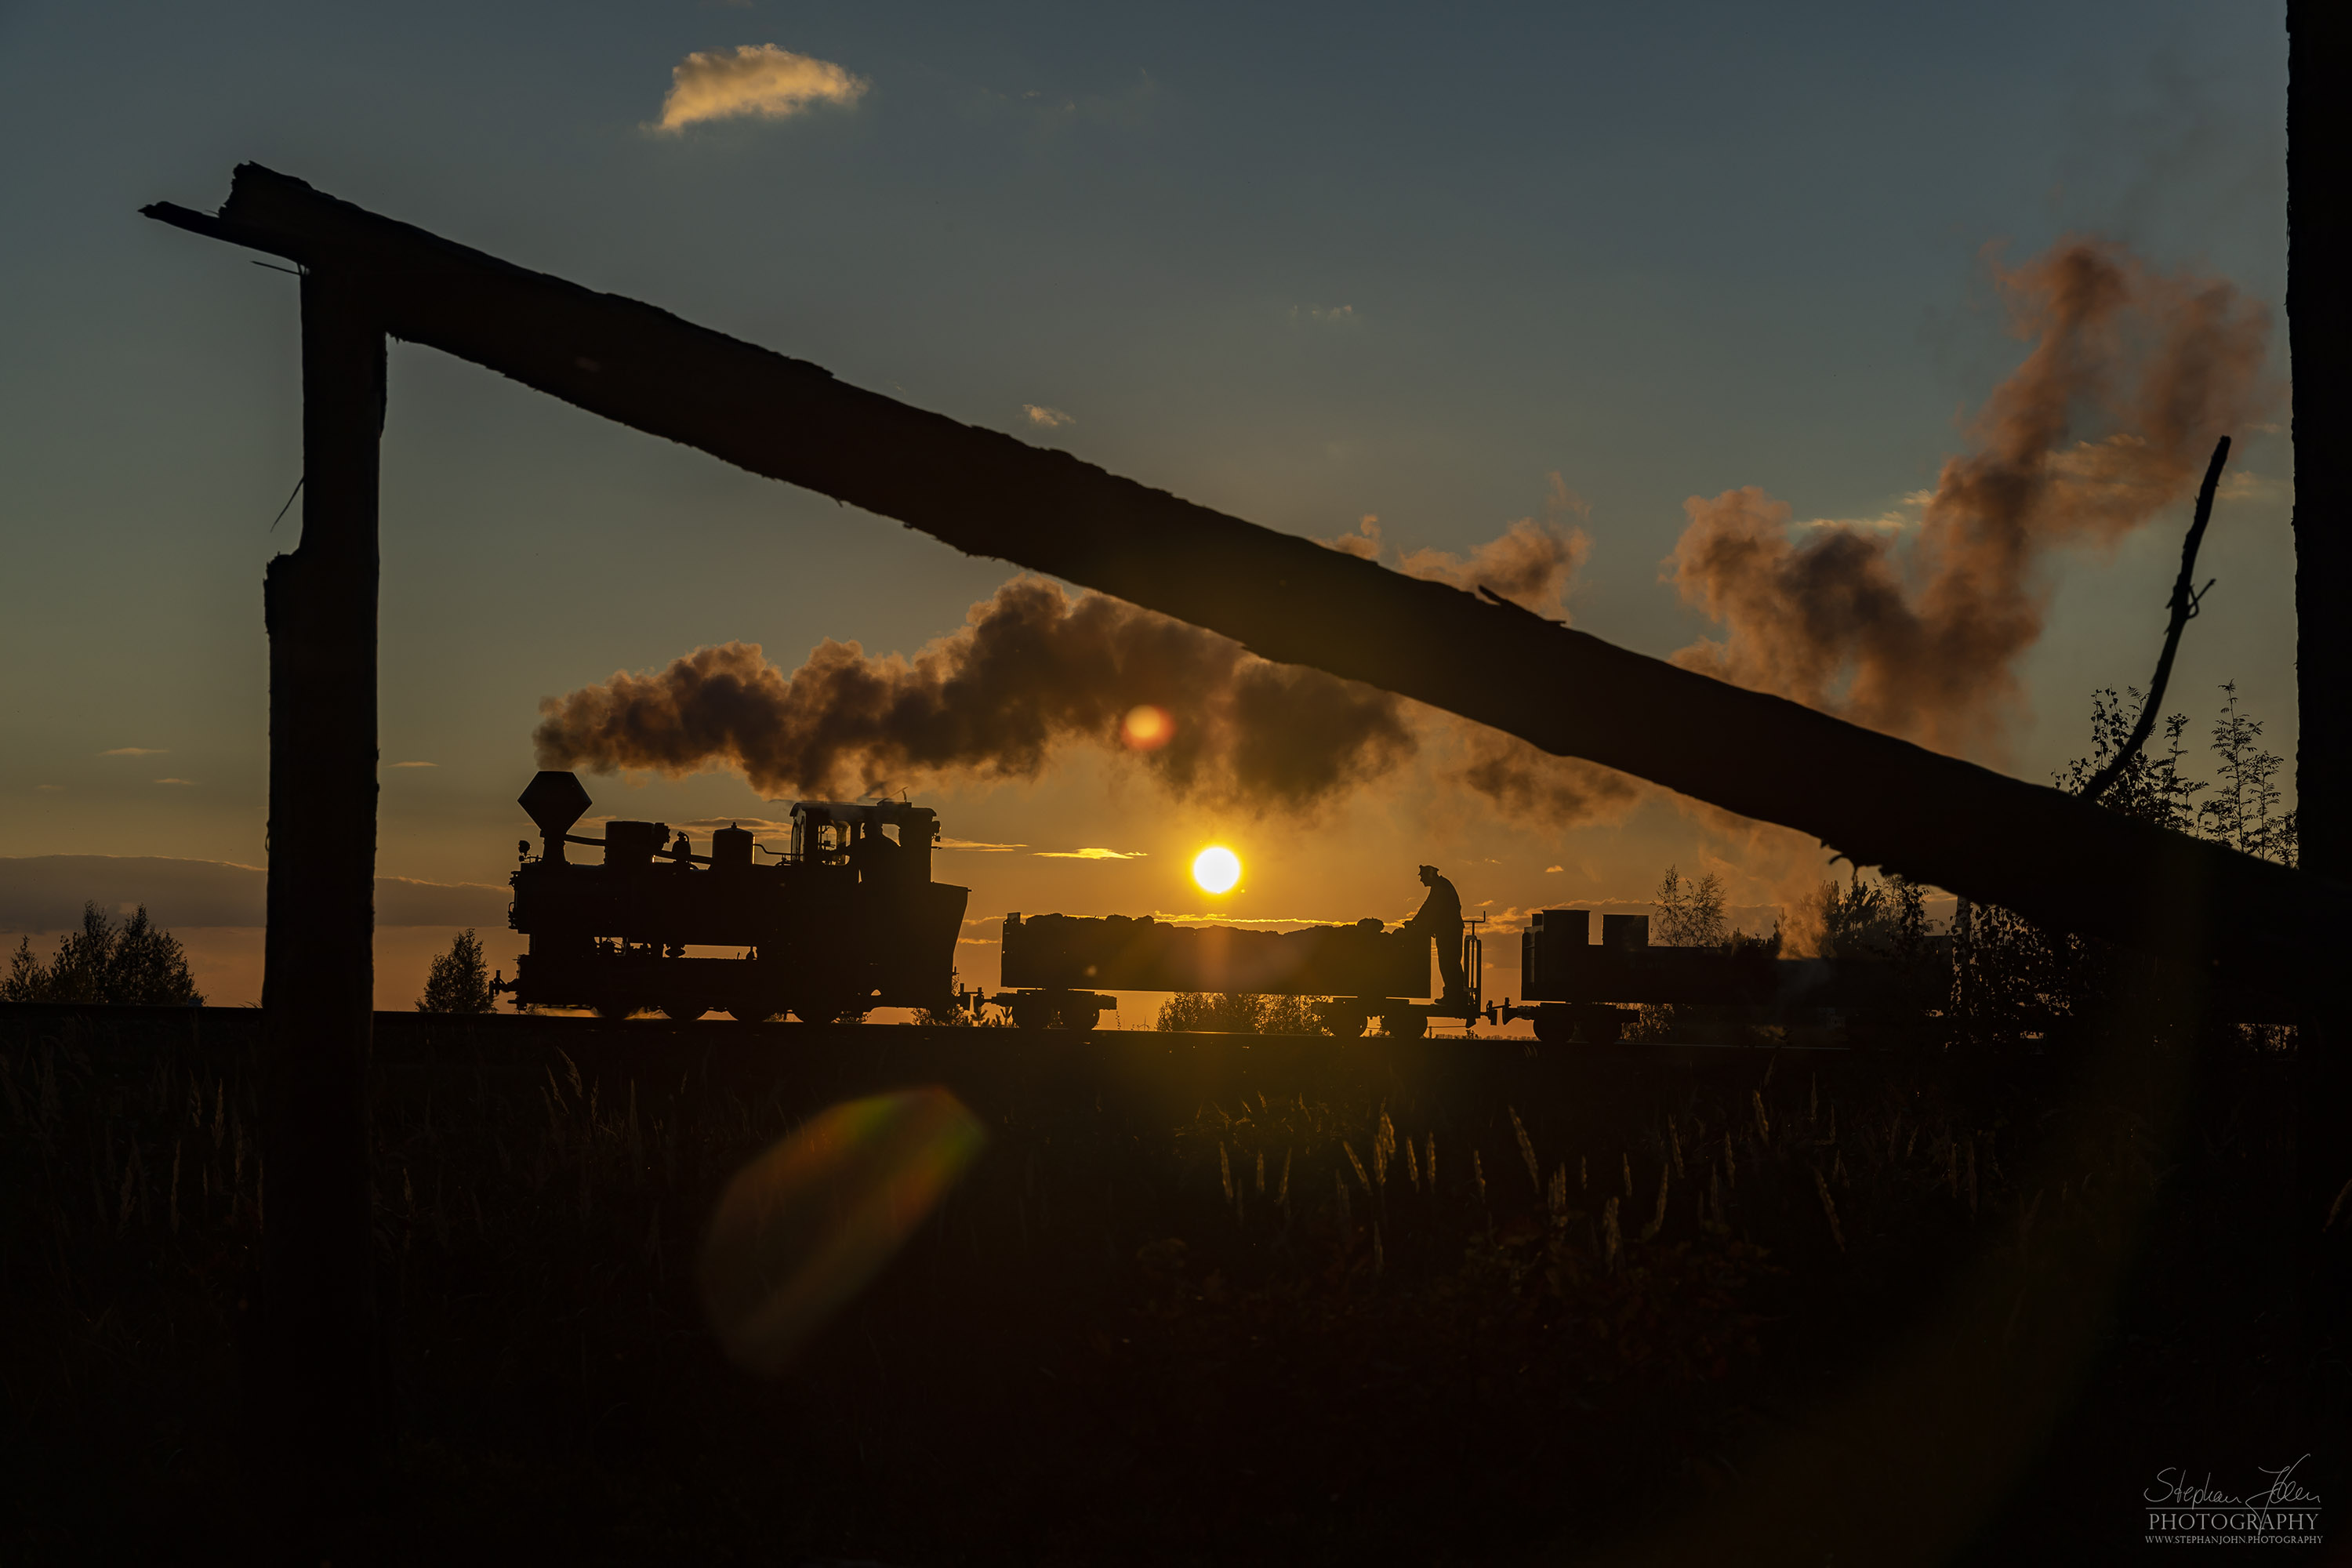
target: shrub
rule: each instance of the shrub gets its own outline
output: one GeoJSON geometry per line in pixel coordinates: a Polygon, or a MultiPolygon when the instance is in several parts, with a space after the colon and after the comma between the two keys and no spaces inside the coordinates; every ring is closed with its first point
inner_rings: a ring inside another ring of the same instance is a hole
{"type": "Polygon", "coordinates": [[[1155,1026],[1160,1031],[1181,1032],[1202,1031],[1235,1033],[1260,1033],[1262,998],[1244,994],[1177,993],[1162,1005],[1155,1026]]]}

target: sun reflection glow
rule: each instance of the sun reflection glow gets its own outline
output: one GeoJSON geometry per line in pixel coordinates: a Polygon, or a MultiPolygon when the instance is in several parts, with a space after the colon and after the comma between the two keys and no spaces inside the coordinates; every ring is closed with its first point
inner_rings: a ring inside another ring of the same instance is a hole
{"type": "Polygon", "coordinates": [[[1172,718],[1164,709],[1146,703],[1134,708],[1126,714],[1121,725],[1121,740],[1129,749],[1136,751],[1153,751],[1164,746],[1172,737],[1175,725],[1172,718]]]}
{"type": "Polygon", "coordinates": [[[812,1335],[868,1284],[977,1156],[987,1139],[980,1121],[946,1089],[929,1087],[847,1102],[825,1110],[737,1173],[719,1198],[698,1264],[697,1278],[706,1311],[722,1348],[740,1366],[768,1376],[782,1372],[812,1335]]]}

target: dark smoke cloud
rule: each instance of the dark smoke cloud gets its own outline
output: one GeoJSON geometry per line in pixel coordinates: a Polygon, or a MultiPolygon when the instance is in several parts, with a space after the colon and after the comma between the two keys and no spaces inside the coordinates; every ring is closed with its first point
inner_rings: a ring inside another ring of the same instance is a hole
{"type": "Polygon", "coordinates": [[[1428,548],[1398,556],[1385,542],[1377,514],[1362,517],[1357,531],[1323,542],[1330,547],[1367,560],[1391,559],[1395,568],[1408,575],[1444,583],[1474,593],[1482,587],[1542,615],[1565,620],[1567,595],[1591,549],[1589,535],[1567,520],[1585,521],[1590,505],[1568,489],[1559,472],[1549,474],[1544,519],[1524,518],[1510,523],[1501,536],[1474,548],[1465,557],[1428,548]]]}
{"type": "Polygon", "coordinates": [[[1465,760],[1449,771],[1451,780],[1484,796],[1506,816],[1529,826],[1559,829],[1621,814],[1639,798],[1644,786],[1631,776],[1584,760],[1553,755],[1511,735],[1449,717],[1448,723],[1457,731],[1465,760]]]}
{"type": "MultiPolygon", "coordinates": [[[[1024,576],[970,610],[964,628],[908,658],[869,658],[856,643],[824,642],[793,672],[770,662],[757,644],[732,643],[698,649],[657,672],[627,673],[543,703],[535,739],[541,766],[653,770],[674,775],[710,768],[739,769],[768,796],[835,796],[877,787],[1035,778],[1060,747],[1083,743],[1124,752],[1169,794],[1220,806],[1307,814],[1349,789],[1391,773],[1434,742],[1442,780],[1479,793],[1507,816],[1561,826],[1632,799],[1632,781],[1350,681],[1255,657],[1229,639],[1114,599],[1024,576]],[[1174,721],[1169,740],[1148,752],[1122,745],[1122,720],[1143,704],[1163,709],[1174,721]]],[[[1559,613],[1588,542],[1556,521],[1524,520],[1463,558],[1423,550],[1396,563],[1409,574],[1473,588],[1483,584],[1540,613],[1559,613]]],[[[1373,557],[1382,551],[1375,519],[1342,547],[1373,557]]],[[[1555,507],[1574,503],[1554,478],[1555,507]]]]}
{"type": "Polygon", "coordinates": [[[2189,492],[2220,435],[2243,432],[2275,393],[2263,375],[2268,314],[2222,280],[2158,275],[2105,242],[2074,239],[2013,270],[1994,268],[2018,334],[2034,342],[2027,359],[1991,395],[1972,424],[1973,451],[1947,460],[1907,550],[1885,529],[1832,523],[1793,539],[1789,508],[1753,486],[1685,503],[1690,521],[1669,563],[1669,579],[1725,631],[1678,654],[1683,664],[1953,749],[1992,740],[2019,697],[2013,661],[2040,637],[2047,598],[2039,563],[2055,547],[2114,542],[2189,492]]]}
{"type": "Polygon", "coordinates": [[[545,702],[535,739],[542,766],[647,769],[675,774],[717,766],[739,768],[768,795],[835,796],[887,784],[1035,778],[1058,746],[1086,742],[1118,750],[1121,720],[1138,705],[1157,705],[1175,719],[1172,738],[1135,760],[1171,794],[1219,805],[1303,812],[1412,756],[1417,741],[1401,699],[1308,668],[1266,662],[1228,639],[1097,594],[1067,595],[1052,583],[1024,576],[970,611],[966,627],[908,658],[868,658],[856,643],[824,641],[792,673],[766,660],[758,644],[731,643],[696,650],[656,674],[627,674],[545,702]]]}

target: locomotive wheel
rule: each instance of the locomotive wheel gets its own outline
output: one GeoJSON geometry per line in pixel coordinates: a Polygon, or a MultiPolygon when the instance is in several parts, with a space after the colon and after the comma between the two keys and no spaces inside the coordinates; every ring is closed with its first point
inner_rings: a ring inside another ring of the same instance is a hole
{"type": "Polygon", "coordinates": [[[691,1002],[664,1004],[660,1009],[667,1018],[677,1022],[687,1022],[698,1019],[710,1010],[707,1004],[691,1002]]]}
{"type": "Polygon", "coordinates": [[[607,1021],[624,1021],[634,1016],[639,1009],[635,1003],[607,1002],[597,1004],[593,1010],[600,1019],[607,1021]]]}
{"type": "Polygon", "coordinates": [[[1416,1013],[1386,1015],[1383,1019],[1384,1033],[1392,1037],[1411,1039],[1424,1037],[1428,1029],[1428,1020],[1425,1016],[1416,1013]]]}
{"type": "Polygon", "coordinates": [[[752,1024],[764,1023],[775,1016],[777,1009],[756,1004],[732,1006],[728,1009],[730,1016],[739,1022],[752,1024]]]}

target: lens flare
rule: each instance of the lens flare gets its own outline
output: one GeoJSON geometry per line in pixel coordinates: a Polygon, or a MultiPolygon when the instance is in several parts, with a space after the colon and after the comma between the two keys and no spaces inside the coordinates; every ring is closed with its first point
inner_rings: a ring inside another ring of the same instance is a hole
{"type": "Polygon", "coordinates": [[[1147,752],[1160,749],[1173,737],[1174,721],[1166,710],[1154,705],[1145,704],[1134,708],[1126,714],[1121,723],[1121,739],[1129,750],[1147,752]]]}
{"type": "Polygon", "coordinates": [[[929,1087],[845,1102],[829,1109],[754,1160],[731,1180],[719,1200],[697,1265],[697,1280],[707,1315],[724,1352],[740,1366],[764,1376],[780,1374],[815,1332],[869,1283],[980,1152],[987,1137],[979,1121],[946,1089],[929,1087]]]}
{"type": "Polygon", "coordinates": [[[1223,894],[1232,889],[1238,883],[1242,869],[1241,863],[1234,851],[1220,846],[1212,846],[1202,850],[1192,862],[1192,872],[1198,886],[1211,894],[1223,894]]]}

